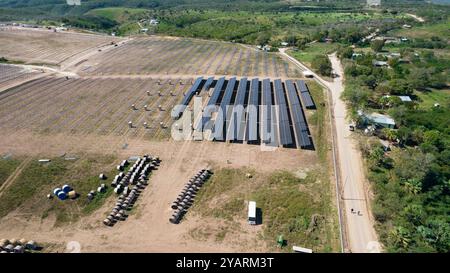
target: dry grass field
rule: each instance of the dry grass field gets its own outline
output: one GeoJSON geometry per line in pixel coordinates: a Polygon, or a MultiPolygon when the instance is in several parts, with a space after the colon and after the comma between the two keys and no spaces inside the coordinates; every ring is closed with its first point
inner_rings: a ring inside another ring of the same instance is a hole
{"type": "Polygon", "coordinates": [[[12,86],[16,85],[19,83],[28,81],[42,74],[42,72],[34,69],[27,69],[17,66],[8,65],[0,64],[0,91],[7,89],[12,86]]]}
{"type": "Polygon", "coordinates": [[[170,114],[171,108],[181,100],[183,92],[190,87],[190,81],[185,79],[164,80],[151,79],[95,78],[84,78],[44,77],[13,88],[0,95],[0,126],[2,130],[12,132],[26,130],[48,135],[61,133],[79,135],[79,136],[92,134],[101,135],[124,136],[143,139],[168,139],[170,135],[170,129],[160,127],[160,121],[169,127],[172,121],[170,114]],[[133,121],[133,128],[129,128],[128,121],[133,121]],[[132,104],[136,105],[136,111],[131,108],[132,104]],[[144,122],[148,123],[148,128],[143,127],[144,122]],[[144,105],[148,105],[148,110],[144,110],[144,105]],[[145,92],[150,90],[150,96],[145,92]]]}
{"type": "Polygon", "coordinates": [[[122,39],[108,36],[87,34],[72,32],[53,32],[53,30],[41,29],[24,29],[16,27],[0,27],[0,57],[4,57],[11,60],[35,64],[45,64],[58,65],[65,60],[79,53],[109,44],[113,41],[118,41],[122,39]]]}
{"type": "Polygon", "coordinates": [[[80,74],[97,75],[146,75],[150,74],[175,75],[227,75],[273,77],[300,77],[299,70],[273,53],[268,53],[245,47],[237,44],[181,38],[151,37],[147,38],[136,38],[117,47],[102,52],[78,65],[76,69],[80,74]]]}

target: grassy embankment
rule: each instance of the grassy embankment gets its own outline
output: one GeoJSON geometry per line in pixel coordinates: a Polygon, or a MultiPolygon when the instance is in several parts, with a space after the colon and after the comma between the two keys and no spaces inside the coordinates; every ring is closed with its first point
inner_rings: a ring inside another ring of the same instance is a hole
{"type": "MultiPolygon", "coordinates": [[[[112,188],[108,187],[106,192],[102,194],[97,194],[93,201],[88,202],[86,196],[89,191],[94,190],[102,183],[109,184],[108,182],[117,172],[114,168],[113,164],[115,159],[113,156],[88,156],[73,161],[62,158],[55,158],[49,163],[39,163],[36,158],[26,165],[17,179],[8,187],[0,198],[0,217],[3,217],[12,211],[17,210],[23,213],[45,218],[53,214],[56,219],[55,225],[60,225],[65,223],[74,222],[82,216],[87,215],[91,213],[103,205],[106,200],[112,193],[112,188]],[[69,200],[62,201],[56,198],[50,200],[46,198],[47,194],[52,193],[53,189],[68,183],[81,196],[74,200],[69,200]],[[104,181],[99,180],[98,175],[103,172],[108,176],[108,180],[104,181]]],[[[0,163],[0,178],[7,175],[16,163],[2,160],[0,163]]]]}

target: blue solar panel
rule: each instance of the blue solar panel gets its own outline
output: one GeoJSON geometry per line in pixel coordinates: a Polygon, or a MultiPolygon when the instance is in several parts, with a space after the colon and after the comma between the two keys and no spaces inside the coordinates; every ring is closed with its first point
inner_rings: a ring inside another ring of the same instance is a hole
{"type": "Polygon", "coordinates": [[[204,85],[203,90],[208,91],[208,90],[213,82],[214,81],[214,77],[209,77],[206,81],[204,85]]]}
{"type": "Polygon", "coordinates": [[[291,133],[289,120],[286,102],[284,90],[281,80],[278,79],[274,81],[275,96],[274,97],[276,102],[278,114],[279,125],[280,139],[280,145],[289,145],[293,144],[291,133]]]}
{"type": "Polygon", "coordinates": [[[174,109],[172,113],[172,117],[177,118],[179,118],[182,114],[186,107],[187,106],[202,82],[203,81],[203,77],[199,77],[194,83],[192,87],[188,90],[180,104],[183,107],[178,107],[174,109]]]}
{"type": "Polygon", "coordinates": [[[308,89],[304,81],[302,80],[297,80],[297,86],[300,92],[308,92],[308,89]]]}
{"type": "Polygon", "coordinates": [[[244,133],[245,127],[245,111],[244,113],[245,100],[247,92],[247,85],[248,81],[247,78],[243,78],[239,81],[239,85],[238,87],[233,109],[233,112],[231,113],[231,117],[227,132],[227,140],[243,140],[244,133]]]}
{"type": "Polygon", "coordinates": [[[262,103],[261,122],[260,126],[261,130],[260,135],[263,142],[267,144],[276,142],[275,131],[272,118],[273,115],[272,110],[272,92],[270,83],[270,79],[264,79],[262,85],[262,103]],[[275,136],[275,139],[270,138],[275,136]]]}
{"type": "Polygon", "coordinates": [[[215,131],[214,132],[214,139],[219,140],[223,140],[224,138],[223,134],[228,115],[227,110],[227,106],[229,106],[231,102],[231,100],[236,82],[236,78],[234,77],[229,80],[220,104],[221,114],[222,115],[217,115],[216,120],[216,122],[214,126],[215,131]]]}
{"type": "Polygon", "coordinates": [[[212,94],[209,101],[208,100],[208,105],[213,105],[217,104],[222,89],[225,82],[225,78],[223,77],[217,81],[217,82],[215,86],[212,94]]]}
{"type": "Polygon", "coordinates": [[[259,133],[257,127],[258,129],[259,106],[258,102],[259,98],[259,80],[260,79],[256,78],[251,81],[249,97],[248,98],[246,124],[246,135],[245,139],[248,141],[254,141],[258,140],[259,133]]]}
{"type": "Polygon", "coordinates": [[[310,147],[312,144],[309,136],[307,124],[301,107],[302,107],[294,85],[291,80],[287,80],[285,83],[287,91],[287,96],[290,107],[289,107],[291,114],[296,141],[297,147],[310,147]]]}
{"type": "Polygon", "coordinates": [[[300,92],[300,95],[304,104],[306,108],[310,109],[315,108],[315,104],[311,96],[308,88],[306,84],[303,80],[297,80],[297,86],[300,92]]]}

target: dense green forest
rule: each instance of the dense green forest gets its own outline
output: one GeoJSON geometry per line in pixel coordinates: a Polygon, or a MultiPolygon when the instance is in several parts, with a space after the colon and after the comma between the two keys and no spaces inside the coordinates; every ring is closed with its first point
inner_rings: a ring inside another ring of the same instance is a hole
{"type": "Polygon", "coordinates": [[[359,39],[368,32],[370,28],[394,28],[400,24],[411,23],[412,18],[403,16],[405,12],[414,12],[431,20],[441,20],[442,9],[449,9],[449,7],[432,5],[419,1],[398,0],[385,3],[382,10],[365,9],[365,0],[329,0],[320,2],[264,0],[147,0],[91,0],[81,1],[81,6],[68,6],[65,0],[30,0],[26,1],[10,0],[0,0],[0,21],[28,21],[40,24],[57,24],[64,23],[69,26],[123,35],[138,34],[140,29],[137,21],[144,19],[157,18],[160,22],[159,26],[151,29],[151,33],[159,33],[178,36],[195,37],[241,42],[252,44],[269,42],[274,46],[281,41],[293,37],[310,37],[313,41],[330,30],[330,35],[340,33],[338,38],[350,43],[359,39]]]}

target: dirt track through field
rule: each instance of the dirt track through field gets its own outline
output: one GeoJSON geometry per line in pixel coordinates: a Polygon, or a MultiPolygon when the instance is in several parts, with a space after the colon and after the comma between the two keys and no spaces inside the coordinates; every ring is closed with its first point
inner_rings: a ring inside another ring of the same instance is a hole
{"type": "Polygon", "coordinates": [[[2,196],[5,191],[19,176],[27,165],[30,163],[31,159],[32,158],[27,158],[21,162],[14,171],[6,180],[0,187],[0,197],[2,196]]]}

